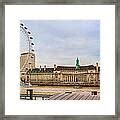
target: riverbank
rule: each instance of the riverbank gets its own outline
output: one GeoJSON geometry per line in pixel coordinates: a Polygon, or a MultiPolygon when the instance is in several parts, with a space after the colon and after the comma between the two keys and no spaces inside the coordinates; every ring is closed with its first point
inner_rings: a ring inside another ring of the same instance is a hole
{"type": "Polygon", "coordinates": [[[71,92],[75,92],[79,93],[95,91],[100,92],[100,87],[82,87],[68,86],[33,86],[29,87],[20,87],[20,94],[26,94],[26,91],[29,89],[33,89],[33,93],[36,94],[41,94],[52,95],[60,93],[71,92]]]}

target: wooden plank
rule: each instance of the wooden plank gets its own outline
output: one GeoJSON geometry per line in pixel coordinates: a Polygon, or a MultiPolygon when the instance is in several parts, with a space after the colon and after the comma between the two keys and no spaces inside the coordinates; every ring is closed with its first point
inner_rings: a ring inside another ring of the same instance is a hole
{"type": "Polygon", "coordinates": [[[67,97],[65,96],[70,96],[68,95],[72,93],[64,93],[64,94],[56,99],[57,100],[63,100],[63,98],[67,97]]]}
{"type": "Polygon", "coordinates": [[[69,99],[77,93],[72,93],[63,98],[63,100],[71,100],[69,99]]]}
{"type": "Polygon", "coordinates": [[[90,95],[90,93],[86,93],[80,100],[86,100],[90,95]]]}

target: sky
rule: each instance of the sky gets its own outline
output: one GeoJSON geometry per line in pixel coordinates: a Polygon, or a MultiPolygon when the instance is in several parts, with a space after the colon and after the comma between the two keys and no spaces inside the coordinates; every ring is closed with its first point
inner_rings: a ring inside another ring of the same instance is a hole
{"type": "MultiPolygon", "coordinates": [[[[80,61],[80,65],[88,65],[92,64],[95,65],[97,61],[99,64],[100,60],[100,21],[98,20],[21,20],[21,24],[22,23],[27,27],[34,39],[33,39],[35,46],[34,46],[36,58],[36,67],[42,66],[42,68],[45,64],[47,67],[53,67],[54,64],[59,65],[64,65],[75,66],[75,61],[77,57],[78,57],[80,61]]],[[[23,31],[21,31],[20,34],[20,52],[24,52],[29,49],[27,47],[28,45],[27,40],[27,36],[25,35],[23,31]]]]}

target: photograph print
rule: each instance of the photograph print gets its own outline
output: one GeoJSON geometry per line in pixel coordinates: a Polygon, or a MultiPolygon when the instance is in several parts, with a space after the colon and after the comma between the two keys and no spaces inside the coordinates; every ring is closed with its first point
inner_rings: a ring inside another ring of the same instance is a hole
{"type": "Polygon", "coordinates": [[[20,20],[20,100],[100,100],[100,20],[20,20]]]}

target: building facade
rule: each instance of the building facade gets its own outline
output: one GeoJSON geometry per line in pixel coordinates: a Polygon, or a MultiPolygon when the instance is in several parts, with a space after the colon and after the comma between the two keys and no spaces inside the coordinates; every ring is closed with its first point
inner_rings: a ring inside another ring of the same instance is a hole
{"type": "Polygon", "coordinates": [[[98,84],[99,86],[100,78],[100,67],[99,67],[97,62],[96,65],[97,66],[91,65],[85,66],[81,66],[80,67],[78,57],[76,61],[76,65],[75,67],[67,66],[56,66],[55,64],[53,68],[47,68],[45,65],[42,69],[40,65],[40,68],[35,68],[28,71],[26,76],[26,80],[27,80],[28,82],[29,80],[32,85],[66,85],[89,84],[98,84]]]}
{"type": "Polygon", "coordinates": [[[31,53],[22,53],[20,57],[20,76],[21,80],[25,80],[26,78],[26,72],[30,69],[34,69],[35,67],[35,54],[31,53]]]}

